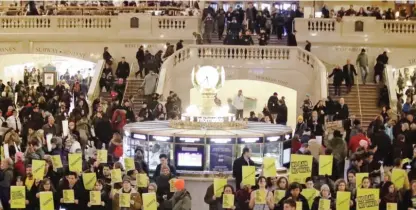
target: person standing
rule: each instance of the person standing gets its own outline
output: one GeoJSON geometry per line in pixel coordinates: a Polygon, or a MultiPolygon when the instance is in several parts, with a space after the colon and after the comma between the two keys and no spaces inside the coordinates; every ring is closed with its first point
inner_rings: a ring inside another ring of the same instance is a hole
{"type": "Polygon", "coordinates": [[[383,72],[385,67],[388,63],[388,59],[387,52],[385,51],[376,58],[376,65],[374,67],[374,72],[375,70],[374,77],[374,82],[377,83],[377,75],[378,77],[378,81],[383,81],[383,72]]]}
{"type": "Polygon", "coordinates": [[[341,85],[344,80],[344,76],[343,72],[340,67],[339,65],[335,67],[332,72],[328,77],[329,78],[334,77],[333,79],[333,83],[335,91],[335,95],[341,96],[341,85]]]}
{"type": "Polygon", "coordinates": [[[111,66],[113,61],[113,59],[111,55],[108,51],[108,47],[104,47],[103,58],[106,62],[108,64],[111,66]]]}
{"type": "Polygon", "coordinates": [[[257,11],[253,4],[254,3],[249,3],[248,8],[246,10],[245,14],[245,18],[247,22],[248,26],[248,29],[256,35],[255,27],[256,23],[256,17],[257,11]]]}
{"type": "Polygon", "coordinates": [[[117,68],[116,73],[117,78],[122,78],[124,83],[125,81],[126,83],[126,79],[129,77],[130,73],[130,64],[125,61],[125,57],[122,57],[122,59],[118,64],[117,68]]]}
{"type": "Polygon", "coordinates": [[[154,71],[150,71],[150,73],[145,76],[144,81],[141,87],[144,88],[144,93],[148,103],[152,100],[151,99],[152,94],[156,92],[156,89],[158,81],[158,76],[154,71]]]}
{"type": "Polygon", "coordinates": [[[176,45],[176,51],[177,51],[183,48],[183,40],[179,40],[177,44],[176,45]]]}
{"type": "Polygon", "coordinates": [[[276,122],[277,117],[278,113],[278,96],[277,92],[274,92],[272,96],[269,97],[267,107],[271,114],[273,119],[270,119],[274,122],[276,122]]]}
{"type": "Polygon", "coordinates": [[[311,52],[311,44],[307,39],[306,41],[305,50],[309,52],[311,52]]]}
{"type": "Polygon", "coordinates": [[[225,17],[226,19],[225,13],[223,9],[221,9],[220,8],[219,13],[216,18],[217,18],[218,35],[219,40],[222,40],[225,27],[225,17]]]}
{"type": "Polygon", "coordinates": [[[368,57],[365,49],[362,49],[360,54],[357,56],[356,65],[360,68],[361,72],[362,81],[364,85],[366,84],[366,80],[368,75],[368,57]]]}
{"type": "Polygon", "coordinates": [[[339,100],[339,104],[337,108],[336,115],[336,119],[339,120],[346,120],[349,116],[349,109],[347,105],[348,104],[345,104],[344,98],[340,98],[339,100]]]}
{"type": "Polygon", "coordinates": [[[233,100],[234,104],[233,104],[236,109],[236,120],[243,119],[244,106],[245,98],[243,95],[242,90],[240,90],[239,89],[238,94],[233,100]]]}
{"type": "Polygon", "coordinates": [[[236,184],[236,190],[238,190],[241,188],[242,176],[242,167],[245,166],[254,166],[254,162],[251,159],[251,149],[246,147],[244,148],[243,148],[241,157],[238,158],[234,161],[233,166],[233,177],[235,178],[236,184]]]}
{"type": "Polygon", "coordinates": [[[138,70],[135,74],[135,77],[140,74],[140,77],[143,78],[144,63],[145,61],[144,49],[143,45],[141,45],[136,53],[136,58],[138,62],[139,68],[139,72],[138,70]]]}
{"type": "Polygon", "coordinates": [[[214,28],[214,20],[210,13],[208,14],[206,18],[204,20],[204,28],[203,37],[204,43],[206,43],[210,44],[211,42],[211,36],[213,32],[214,28]]]}
{"type": "Polygon", "coordinates": [[[343,66],[343,70],[345,81],[345,83],[347,87],[347,93],[349,93],[350,92],[352,87],[354,84],[354,75],[357,76],[356,70],[354,66],[354,65],[351,64],[349,59],[347,59],[347,64],[343,66]]]}

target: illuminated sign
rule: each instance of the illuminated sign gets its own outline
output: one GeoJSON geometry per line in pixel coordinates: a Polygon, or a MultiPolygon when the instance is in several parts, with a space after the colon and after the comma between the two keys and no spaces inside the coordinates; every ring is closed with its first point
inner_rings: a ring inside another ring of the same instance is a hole
{"type": "Polygon", "coordinates": [[[220,123],[224,122],[224,118],[208,117],[197,117],[196,120],[197,122],[208,123],[220,123]]]}
{"type": "Polygon", "coordinates": [[[204,143],[204,138],[187,137],[175,137],[175,141],[179,143],[204,143]]]}
{"type": "Polygon", "coordinates": [[[291,137],[291,135],[290,134],[286,134],[285,136],[285,140],[289,140],[291,137]]]}
{"type": "Polygon", "coordinates": [[[229,143],[233,140],[230,138],[214,138],[210,139],[210,142],[215,143],[222,144],[229,143]]]}
{"type": "Polygon", "coordinates": [[[271,142],[274,142],[280,140],[281,137],[279,136],[275,136],[271,137],[267,137],[267,140],[271,142]]]}
{"type": "Polygon", "coordinates": [[[146,135],[140,134],[133,134],[133,138],[142,140],[146,140],[146,135]]]}
{"type": "Polygon", "coordinates": [[[148,139],[156,141],[161,141],[166,142],[171,140],[171,137],[167,136],[150,136],[150,138],[148,139]]]}
{"type": "Polygon", "coordinates": [[[241,141],[247,143],[254,143],[260,140],[260,138],[241,138],[241,141]]]}

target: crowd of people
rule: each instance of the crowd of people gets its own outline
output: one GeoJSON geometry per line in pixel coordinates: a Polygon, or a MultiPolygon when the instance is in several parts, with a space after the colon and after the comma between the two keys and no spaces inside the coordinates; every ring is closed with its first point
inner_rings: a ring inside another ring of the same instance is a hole
{"type": "Polygon", "coordinates": [[[259,45],[267,45],[272,35],[277,36],[278,41],[279,40],[283,39],[283,35],[287,33],[288,39],[292,39],[289,43],[293,45],[293,24],[294,18],[303,17],[304,15],[302,9],[298,7],[295,12],[290,8],[287,10],[281,11],[272,6],[271,12],[267,7],[263,10],[258,10],[252,3],[248,3],[248,9],[243,10],[238,4],[236,8],[229,7],[227,11],[220,7],[216,12],[209,4],[202,12],[202,20],[204,24],[203,36],[204,43],[211,43],[213,33],[217,33],[219,40],[223,40],[224,44],[231,45],[253,45],[254,43],[252,35],[257,36],[259,45]]]}
{"type": "Polygon", "coordinates": [[[350,6],[347,10],[343,7],[342,6],[340,10],[336,11],[333,9],[328,9],[326,5],[324,5],[321,10],[322,16],[324,18],[341,18],[344,16],[365,16],[374,17],[377,19],[394,20],[398,18],[401,19],[412,19],[416,17],[416,11],[415,7],[412,12],[408,12],[405,6],[401,8],[396,11],[390,8],[384,11],[378,7],[369,6],[365,8],[361,6],[358,10],[354,5],[350,5],[350,6]]]}

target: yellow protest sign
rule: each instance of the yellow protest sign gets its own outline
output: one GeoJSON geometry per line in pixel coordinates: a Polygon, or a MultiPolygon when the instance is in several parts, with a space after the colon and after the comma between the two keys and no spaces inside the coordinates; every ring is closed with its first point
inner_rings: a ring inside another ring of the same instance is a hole
{"type": "Polygon", "coordinates": [[[147,188],[148,186],[149,179],[147,175],[148,174],[139,173],[141,174],[138,174],[136,175],[137,187],[142,188],[147,188]]]}
{"type": "Polygon", "coordinates": [[[11,208],[25,208],[26,206],[26,191],[25,186],[11,186],[10,191],[10,202],[11,208]]]}
{"type": "Polygon", "coordinates": [[[350,208],[351,192],[344,192],[338,191],[337,194],[336,205],[336,209],[348,209],[350,208]]]}
{"type": "Polygon", "coordinates": [[[120,169],[114,169],[112,170],[111,171],[111,182],[114,183],[120,183],[122,182],[122,178],[121,171],[120,169]]]}
{"type": "Polygon", "coordinates": [[[402,159],[401,164],[402,165],[408,163],[410,163],[411,160],[408,158],[404,158],[406,159],[402,159]]]}
{"type": "Polygon", "coordinates": [[[52,192],[50,191],[42,191],[44,192],[40,192],[39,196],[40,206],[40,210],[53,210],[55,209],[54,205],[54,201],[52,192]]]}
{"type": "Polygon", "coordinates": [[[303,189],[301,193],[306,199],[308,202],[309,207],[311,208],[314,200],[316,196],[316,191],[318,190],[314,189],[303,189]]]}
{"type": "Polygon", "coordinates": [[[392,169],[392,172],[391,179],[396,188],[399,189],[403,188],[404,186],[406,175],[406,171],[402,169],[392,169]]]}
{"type": "Polygon", "coordinates": [[[174,184],[176,180],[177,179],[173,178],[169,180],[170,188],[170,192],[175,192],[176,190],[176,189],[174,184]]]}
{"type": "Polygon", "coordinates": [[[302,207],[303,203],[299,201],[297,201],[296,204],[296,210],[302,210],[302,207]]]}
{"type": "Polygon", "coordinates": [[[358,210],[378,210],[379,208],[379,189],[357,189],[356,205],[357,209],[358,210]]]}
{"type": "Polygon", "coordinates": [[[369,177],[369,173],[356,173],[356,189],[361,188],[363,178],[365,177],[369,177]]]}
{"type": "Polygon", "coordinates": [[[90,191],[90,205],[101,205],[101,192],[99,191],[90,191]]]}
{"type": "Polygon", "coordinates": [[[131,208],[130,207],[130,200],[131,198],[129,193],[120,193],[119,196],[119,207],[131,208]]]}
{"type": "Polygon", "coordinates": [[[63,199],[64,203],[74,203],[75,201],[74,190],[70,189],[71,190],[63,190],[63,199]]]}
{"type": "Polygon", "coordinates": [[[214,178],[214,184],[213,182],[214,188],[214,193],[216,197],[221,197],[221,196],[223,192],[224,187],[227,183],[227,179],[219,178],[214,178]]]}
{"type": "Polygon", "coordinates": [[[76,153],[72,154],[68,154],[69,170],[72,172],[82,172],[82,153],[76,153]]]}
{"type": "Polygon", "coordinates": [[[330,207],[330,200],[326,199],[322,199],[322,197],[319,201],[319,205],[318,210],[331,210],[330,207]]]}
{"type": "Polygon", "coordinates": [[[332,175],[333,157],[332,155],[320,155],[319,158],[319,175],[332,175]]]}
{"type": "Polygon", "coordinates": [[[263,160],[263,176],[268,177],[276,177],[277,174],[276,170],[275,159],[271,157],[264,157],[263,160]]]}
{"type": "Polygon", "coordinates": [[[224,194],[223,197],[223,206],[222,204],[223,209],[233,209],[234,205],[234,195],[232,194],[224,194]]]}
{"type": "Polygon", "coordinates": [[[134,159],[129,157],[125,157],[124,159],[124,163],[125,169],[126,171],[135,170],[135,166],[134,159]]]}
{"type": "Polygon", "coordinates": [[[157,210],[157,205],[156,194],[154,193],[144,193],[142,194],[143,200],[143,210],[157,210]]]}
{"type": "Polygon", "coordinates": [[[28,176],[25,180],[25,184],[26,188],[30,191],[34,183],[34,179],[32,176],[32,179],[29,179],[28,176]]]}
{"type": "Polygon", "coordinates": [[[302,184],[306,184],[305,183],[306,178],[311,176],[312,166],[312,158],[314,158],[310,155],[304,155],[292,154],[291,157],[290,165],[290,169],[289,182],[297,182],[302,184]]]}
{"type": "Polygon", "coordinates": [[[397,204],[398,203],[387,203],[386,206],[387,206],[387,210],[397,210],[398,209],[397,204]]]}
{"type": "Polygon", "coordinates": [[[91,190],[93,189],[95,185],[97,180],[96,175],[96,173],[84,173],[82,176],[83,181],[85,189],[87,190],[91,190]]]}
{"type": "Polygon", "coordinates": [[[259,189],[255,191],[255,204],[266,204],[266,194],[265,190],[263,190],[259,189]]]}
{"type": "Polygon", "coordinates": [[[42,180],[45,174],[45,161],[43,160],[32,160],[32,173],[34,178],[37,179],[42,180]]]}
{"type": "Polygon", "coordinates": [[[99,163],[107,163],[108,154],[107,156],[107,150],[97,150],[97,161],[99,161],[99,163]]]}
{"type": "Polygon", "coordinates": [[[255,166],[242,166],[242,183],[245,185],[249,185],[254,186],[255,184],[255,166]]]}
{"type": "Polygon", "coordinates": [[[280,202],[281,200],[285,195],[286,191],[284,190],[275,190],[274,193],[274,202],[275,204],[280,202]]]}
{"type": "Polygon", "coordinates": [[[59,155],[54,155],[52,156],[51,156],[53,168],[55,169],[62,168],[63,166],[61,159],[61,156],[59,155]]]}

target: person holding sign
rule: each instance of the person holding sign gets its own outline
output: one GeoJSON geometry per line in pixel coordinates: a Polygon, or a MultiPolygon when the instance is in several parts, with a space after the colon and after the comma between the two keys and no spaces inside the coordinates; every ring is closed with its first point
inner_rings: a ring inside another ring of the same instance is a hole
{"type": "MultiPolygon", "coordinates": [[[[43,192],[51,192],[53,197],[54,209],[59,209],[60,203],[60,195],[55,189],[50,179],[46,178],[42,180],[39,185],[39,192],[36,193],[36,199],[33,200],[36,202],[36,207],[38,207],[41,205],[42,205],[39,201],[41,195],[39,195],[43,192]]],[[[27,209],[29,209],[28,207],[27,209]]]]}
{"type": "Polygon", "coordinates": [[[402,209],[401,206],[401,202],[402,202],[400,193],[392,182],[388,181],[383,186],[381,190],[380,196],[381,200],[379,208],[381,210],[387,210],[387,207],[388,203],[393,203],[398,204],[398,209],[402,209]]]}
{"type": "Polygon", "coordinates": [[[176,174],[176,170],[174,166],[168,162],[168,158],[166,154],[160,154],[159,156],[160,164],[158,164],[153,175],[153,180],[156,180],[157,177],[160,176],[162,170],[161,169],[163,165],[168,166],[172,175],[175,176],[176,174]]]}
{"type": "Polygon", "coordinates": [[[274,206],[273,193],[267,190],[266,187],[266,179],[264,176],[260,176],[257,181],[257,186],[259,186],[259,189],[252,191],[250,197],[249,207],[254,210],[265,210],[274,209],[274,206]]]}
{"type": "Polygon", "coordinates": [[[289,187],[289,194],[282,198],[280,202],[279,201],[278,206],[282,206],[283,207],[284,202],[289,199],[294,200],[296,203],[301,202],[302,204],[302,210],[308,210],[310,209],[309,206],[307,199],[302,195],[301,194],[301,186],[299,183],[295,182],[293,183],[291,183],[289,187]]]}
{"type": "Polygon", "coordinates": [[[175,186],[175,192],[171,199],[167,200],[166,201],[166,196],[162,197],[165,199],[165,205],[171,207],[172,209],[191,210],[192,203],[190,193],[186,190],[185,185],[185,181],[182,179],[176,179],[174,184],[175,186]]]}
{"type": "Polygon", "coordinates": [[[218,173],[220,174],[216,174],[214,179],[214,183],[209,186],[206,191],[204,198],[204,202],[209,205],[209,209],[212,210],[216,210],[218,207],[217,202],[218,200],[217,199],[222,196],[223,190],[223,186],[224,188],[227,184],[227,177],[222,173],[218,173]]]}
{"type": "Polygon", "coordinates": [[[83,184],[80,183],[82,182],[78,182],[78,176],[76,172],[68,172],[70,173],[66,176],[66,180],[60,188],[58,192],[61,193],[60,198],[60,202],[65,209],[70,210],[79,210],[80,207],[82,207],[82,203],[87,199],[83,196],[85,195],[85,190],[83,184]],[[66,190],[73,190],[73,196],[74,194],[73,201],[71,201],[65,202],[65,196],[64,191],[66,190]]]}
{"type": "MultiPolygon", "coordinates": [[[[95,210],[110,209],[110,204],[109,195],[107,191],[103,188],[104,184],[104,181],[99,179],[95,184],[93,191],[98,192],[99,192],[99,200],[102,202],[98,202],[101,204],[99,205],[97,205],[92,202],[92,198],[90,194],[90,196],[89,203],[88,201],[87,205],[91,210],[95,210]]],[[[93,199],[96,200],[98,200],[98,198],[93,199]]]]}
{"type": "Polygon", "coordinates": [[[129,177],[125,177],[123,180],[122,188],[120,190],[116,191],[114,196],[112,206],[113,204],[113,210],[137,210],[141,209],[142,205],[142,200],[140,194],[133,188],[131,184],[131,180],[129,177]],[[122,202],[122,198],[121,194],[126,194],[130,195],[130,208],[122,207],[120,207],[120,202],[122,202]]]}
{"type": "Polygon", "coordinates": [[[329,200],[329,208],[324,207],[326,208],[323,209],[336,209],[335,201],[334,198],[331,197],[330,189],[328,185],[326,184],[325,184],[321,186],[321,188],[320,195],[316,197],[315,198],[313,202],[311,210],[319,210],[320,204],[320,200],[322,199],[329,200]]]}
{"type": "Polygon", "coordinates": [[[340,179],[335,182],[335,190],[336,192],[334,198],[339,200],[336,200],[336,204],[338,209],[342,208],[342,209],[346,208],[345,209],[349,208],[354,209],[353,207],[355,203],[354,202],[352,199],[351,195],[352,193],[348,190],[346,181],[342,179],[340,179]],[[345,197],[347,196],[349,197],[348,201],[345,201],[345,197]],[[342,197],[338,197],[338,195],[344,196],[342,197]],[[340,207],[338,206],[339,204],[340,206],[340,207]],[[347,203],[344,203],[345,202],[347,203]]]}
{"type": "Polygon", "coordinates": [[[416,209],[416,180],[413,180],[411,183],[411,185],[410,190],[406,191],[403,197],[403,209],[416,209]]]}
{"type": "Polygon", "coordinates": [[[171,181],[174,177],[172,173],[171,175],[170,168],[167,166],[163,165],[161,168],[161,174],[158,176],[157,176],[155,181],[157,186],[157,193],[156,191],[157,196],[162,197],[166,196],[167,199],[170,199],[173,195],[175,193],[171,192],[170,179],[171,181]]]}
{"type": "Polygon", "coordinates": [[[16,180],[16,184],[15,186],[11,186],[11,198],[9,202],[11,204],[11,208],[15,208],[13,209],[19,208],[23,209],[29,207],[28,204],[29,204],[28,195],[28,191],[24,185],[23,184],[22,177],[18,176],[16,180]]]}
{"type": "Polygon", "coordinates": [[[251,155],[251,149],[250,149],[246,147],[244,149],[243,147],[242,155],[234,161],[233,166],[233,177],[235,178],[236,184],[236,189],[238,190],[240,189],[240,185],[242,181],[242,176],[243,171],[242,167],[245,166],[254,166],[254,162],[250,159],[251,155]]]}
{"type": "Polygon", "coordinates": [[[236,206],[235,197],[235,193],[233,187],[230,185],[225,185],[221,197],[222,198],[218,200],[216,209],[221,210],[233,210],[238,209],[236,206]]]}
{"type": "Polygon", "coordinates": [[[369,178],[370,177],[364,177],[362,180],[361,188],[365,189],[369,189],[371,186],[371,182],[369,178]]]}
{"type": "Polygon", "coordinates": [[[10,194],[10,188],[11,182],[13,178],[13,169],[12,171],[13,164],[12,160],[10,158],[6,158],[1,160],[0,171],[0,175],[1,175],[3,179],[0,182],[0,188],[2,195],[0,198],[1,198],[1,202],[6,210],[9,206],[10,194]]]}

